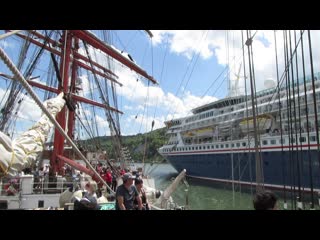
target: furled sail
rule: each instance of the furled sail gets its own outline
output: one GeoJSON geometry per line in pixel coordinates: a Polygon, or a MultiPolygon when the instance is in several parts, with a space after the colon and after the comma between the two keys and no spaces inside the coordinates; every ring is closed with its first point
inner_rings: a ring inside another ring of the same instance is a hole
{"type": "MultiPolygon", "coordinates": [[[[44,144],[47,139],[49,132],[53,125],[47,116],[43,115],[37,123],[27,131],[13,141],[7,136],[4,133],[0,132],[0,149],[1,155],[0,160],[1,174],[4,175],[14,176],[20,171],[25,168],[30,167],[36,160],[39,155],[43,150],[44,144]]],[[[44,102],[44,104],[50,113],[55,117],[61,111],[65,104],[65,100],[63,98],[63,93],[61,93],[56,97],[48,100],[44,102]]]]}

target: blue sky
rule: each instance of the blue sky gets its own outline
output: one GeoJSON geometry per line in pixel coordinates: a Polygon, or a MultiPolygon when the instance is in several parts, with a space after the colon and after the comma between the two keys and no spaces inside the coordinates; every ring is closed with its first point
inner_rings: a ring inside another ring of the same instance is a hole
{"type": "MultiPolygon", "coordinates": [[[[129,53],[137,64],[144,69],[158,81],[159,85],[150,84],[149,88],[146,79],[136,80],[138,76],[128,69],[117,65],[115,70],[123,87],[117,88],[119,109],[125,113],[120,119],[122,134],[127,135],[142,133],[151,129],[151,121],[155,120],[155,128],[163,127],[164,120],[191,115],[190,110],[198,106],[223,98],[228,95],[227,86],[227,71],[223,72],[220,78],[214,82],[224,69],[228,66],[230,70],[230,78],[233,86],[242,60],[242,52],[241,31],[205,30],[150,30],[154,35],[151,41],[147,34],[143,30],[117,31],[110,31],[113,45],[121,51],[129,53]],[[149,95],[145,110],[143,111],[148,91],[149,95]]],[[[256,33],[253,45],[257,90],[265,89],[264,82],[267,78],[276,80],[274,31],[251,30],[252,34],[256,33]]],[[[35,123],[31,119],[37,120],[41,114],[40,110],[32,104],[32,100],[25,97],[16,126],[17,135],[35,123]]],[[[17,37],[9,37],[0,41],[0,47],[4,49],[10,57],[15,58],[18,51],[17,45],[17,37]]],[[[284,71],[283,56],[283,31],[276,31],[280,74],[284,71]]],[[[109,134],[108,125],[103,113],[98,110],[97,116],[99,124],[99,135],[109,134]]],[[[48,65],[45,61],[41,61],[35,74],[40,75],[39,81],[44,81],[48,65]]],[[[243,70],[241,69],[237,91],[233,88],[233,94],[239,94],[244,93],[244,85],[243,70]]],[[[0,77],[0,102],[10,81],[0,77]]],[[[312,31],[312,39],[314,49],[320,38],[319,31],[312,31]]],[[[320,63],[318,54],[314,54],[315,70],[316,72],[320,63]]],[[[84,73],[81,77],[85,90],[87,86],[87,78],[84,73]]],[[[10,73],[1,61],[0,72],[10,73]]],[[[96,61],[103,61],[102,57],[96,56],[96,61]]],[[[43,97],[43,92],[36,90],[39,96],[43,97]]],[[[87,117],[92,117],[87,109],[87,117]]],[[[247,49],[245,49],[245,56],[247,56],[247,49]]],[[[305,45],[307,41],[304,35],[305,45]]]]}

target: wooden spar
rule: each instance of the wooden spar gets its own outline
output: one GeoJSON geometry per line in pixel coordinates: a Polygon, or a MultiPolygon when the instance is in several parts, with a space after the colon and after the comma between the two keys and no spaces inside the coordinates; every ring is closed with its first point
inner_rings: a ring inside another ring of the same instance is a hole
{"type": "Polygon", "coordinates": [[[100,50],[113,58],[117,60],[139,74],[152,82],[152,83],[157,84],[157,81],[151,76],[137,65],[128,59],[111,47],[107,45],[88,31],[82,30],[70,30],[74,35],[81,39],[85,41],[93,47],[100,50]]]}
{"type": "Polygon", "coordinates": [[[160,203],[160,207],[163,208],[173,192],[174,192],[180,182],[186,175],[186,171],[185,169],[181,171],[181,172],[175,179],[165,190],[158,200],[157,199],[156,203],[158,206],[160,203]]]}
{"type": "MultiPolygon", "coordinates": [[[[98,175],[93,171],[78,163],[73,160],[72,160],[60,155],[58,155],[57,158],[65,163],[66,163],[72,167],[91,176],[93,180],[97,182],[97,184],[101,186],[102,184],[98,175]]],[[[107,185],[105,186],[112,192],[114,191],[107,185]]]]}
{"type": "MultiPolygon", "coordinates": [[[[89,59],[86,57],[75,51],[73,53],[74,57],[73,61],[81,67],[85,69],[95,73],[102,77],[103,77],[122,86],[122,84],[115,79],[119,77],[116,74],[109,70],[92,60],[91,64],[97,67],[102,70],[100,70],[94,69],[86,63],[90,63],[89,59]],[[110,76],[111,75],[112,75],[116,77],[114,78],[110,76]],[[83,62],[79,60],[83,60],[85,62],[83,62]],[[107,74],[106,73],[110,73],[110,75],[107,74]]],[[[56,55],[61,57],[62,53],[58,50],[57,49],[50,46],[48,46],[32,38],[22,34],[18,33],[16,35],[23,39],[24,39],[38,46],[43,48],[48,51],[56,55]]],[[[58,46],[62,49],[61,43],[57,43],[57,42],[51,39],[46,40],[52,44],[52,46],[58,46]]],[[[46,38],[40,34],[35,32],[33,32],[33,34],[41,39],[45,40],[46,38]]]]}

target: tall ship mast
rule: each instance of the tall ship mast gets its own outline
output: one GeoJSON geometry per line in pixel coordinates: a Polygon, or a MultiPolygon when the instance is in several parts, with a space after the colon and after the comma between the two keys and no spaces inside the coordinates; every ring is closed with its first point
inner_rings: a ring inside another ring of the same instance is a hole
{"type": "MultiPolygon", "coordinates": [[[[56,120],[65,133],[83,154],[90,152],[100,152],[102,156],[99,160],[104,160],[110,165],[109,156],[113,155],[116,161],[124,168],[127,164],[124,160],[119,117],[123,112],[118,109],[117,90],[122,84],[114,69],[120,65],[128,68],[134,72],[141,78],[156,84],[156,80],[143,69],[137,65],[129,54],[121,52],[112,45],[112,37],[108,30],[100,31],[76,30],[30,30],[24,31],[17,30],[13,31],[4,31],[0,39],[11,38],[15,41],[15,51],[9,52],[17,68],[31,87],[39,93],[39,98],[44,101],[53,97],[63,92],[66,104],[58,114],[56,120]],[[98,128],[101,122],[106,122],[113,142],[112,153],[99,143],[98,137],[102,135],[98,128]],[[87,140],[91,139],[91,145],[86,147],[87,140]],[[82,135],[86,135],[87,139],[81,138],[82,135]]],[[[17,129],[17,121],[23,119],[21,106],[27,101],[32,101],[29,93],[9,69],[2,68],[0,73],[1,81],[5,81],[8,87],[1,101],[0,131],[13,138],[20,134],[17,129]]],[[[101,177],[94,172],[78,163],[74,159],[80,159],[70,143],[57,127],[51,134],[45,144],[43,154],[39,157],[39,161],[48,158],[50,162],[50,176],[64,176],[64,165],[69,164],[74,168],[91,175],[95,181],[100,182],[101,177]]],[[[38,120],[34,118],[34,123],[38,120]]]]}

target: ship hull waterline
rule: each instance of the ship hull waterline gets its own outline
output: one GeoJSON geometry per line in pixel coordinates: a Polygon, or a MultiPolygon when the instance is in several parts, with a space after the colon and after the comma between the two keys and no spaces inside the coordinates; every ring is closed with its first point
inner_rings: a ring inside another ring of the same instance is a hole
{"type": "MultiPolygon", "coordinates": [[[[255,161],[254,152],[236,152],[234,153],[222,153],[218,154],[202,153],[187,153],[163,154],[167,161],[179,172],[183,169],[187,169],[187,176],[195,178],[224,183],[232,183],[232,182],[246,186],[256,186],[255,161]],[[233,179],[232,176],[232,164],[233,166],[233,179]]],[[[303,151],[269,151],[261,152],[263,164],[264,187],[270,189],[276,189],[280,190],[286,188],[286,190],[298,190],[299,182],[302,192],[311,192],[311,181],[309,163],[309,155],[307,150],[303,151]],[[298,177],[298,167],[297,158],[299,162],[300,180],[298,177]]],[[[318,150],[311,150],[310,154],[312,173],[312,179],[314,191],[320,191],[320,176],[318,154],[318,150]]]]}

